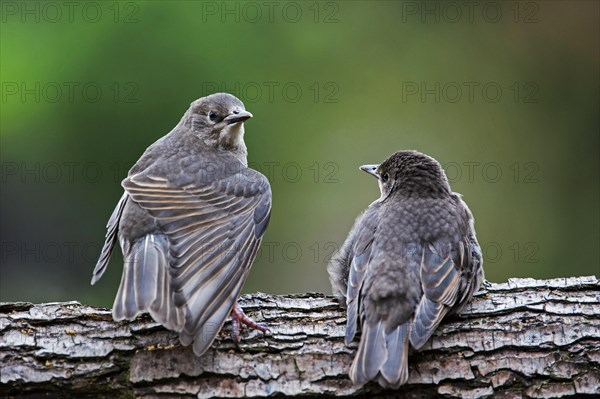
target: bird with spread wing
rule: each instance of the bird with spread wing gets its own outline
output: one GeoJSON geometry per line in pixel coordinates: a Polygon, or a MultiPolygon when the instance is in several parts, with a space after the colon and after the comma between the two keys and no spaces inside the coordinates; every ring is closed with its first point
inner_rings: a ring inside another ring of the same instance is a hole
{"type": "Polygon", "coordinates": [[[220,93],[201,98],[193,102],[177,126],[147,149],[122,182],[125,191],[108,222],[106,240],[93,274],[92,284],[96,283],[105,271],[118,239],[125,259],[121,282],[114,302],[113,315],[114,320],[134,319],[141,312],[147,312],[160,324],[179,333],[182,344],[192,344],[196,355],[202,355],[212,343],[229,315],[233,318],[234,339],[239,341],[239,329],[243,324],[264,331],[264,327],[254,322],[243,313],[237,301],[268,224],[271,210],[271,189],[266,177],[247,166],[247,150],[244,140],[244,122],[252,117],[240,100],[230,94],[220,93]]]}

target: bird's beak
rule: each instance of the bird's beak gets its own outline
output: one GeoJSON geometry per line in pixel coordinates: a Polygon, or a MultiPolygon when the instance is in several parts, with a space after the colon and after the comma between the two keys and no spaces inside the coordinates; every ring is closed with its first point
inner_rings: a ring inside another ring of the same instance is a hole
{"type": "Polygon", "coordinates": [[[224,118],[224,122],[227,124],[232,124],[240,122],[243,122],[253,117],[253,116],[250,112],[243,110],[245,111],[236,111],[236,113],[233,113],[224,118]]]}
{"type": "Polygon", "coordinates": [[[379,165],[364,165],[360,167],[360,170],[364,171],[370,174],[379,180],[379,175],[376,171],[379,165]]]}

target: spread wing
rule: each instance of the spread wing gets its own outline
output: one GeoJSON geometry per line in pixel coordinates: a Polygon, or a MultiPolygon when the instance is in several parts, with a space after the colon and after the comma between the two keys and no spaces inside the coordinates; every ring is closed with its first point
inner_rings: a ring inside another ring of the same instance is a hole
{"type": "Polygon", "coordinates": [[[271,207],[271,195],[269,183],[263,175],[251,169],[244,169],[207,185],[196,185],[192,183],[177,185],[162,177],[154,176],[146,172],[133,175],[124,180],[122,184],[132,200],[148,211],[156,220],[158,227],[169,241],[169,269],[176,307],[184,309],[184,326],[180,336],[182,343],[186,345],[194,341],[194,352],[199,355],[208,348],[221,328],[240,293],[241,289],[258,249],[269,219],[271,207]]]}

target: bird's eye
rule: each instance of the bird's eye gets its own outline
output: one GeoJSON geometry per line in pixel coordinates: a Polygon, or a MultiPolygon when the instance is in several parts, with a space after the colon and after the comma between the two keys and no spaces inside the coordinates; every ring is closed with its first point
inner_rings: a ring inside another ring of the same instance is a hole
{"type": "Polygon", "coordinates": [[[217,120],[218,116],[214,111],[210,111],[208,115],[209,119],[214,122],[215,121],[217,120]]]}
{"type": "Polygon", "coordinates": [[[381,176],[381,181],[384,183],[388,181],[389,177],[390,176],[386,173],[383,173],[381,176]]]}

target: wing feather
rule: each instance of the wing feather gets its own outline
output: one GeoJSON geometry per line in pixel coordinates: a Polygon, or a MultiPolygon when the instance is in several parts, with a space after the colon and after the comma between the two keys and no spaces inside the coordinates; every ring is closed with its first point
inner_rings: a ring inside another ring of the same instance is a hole
{"type": "Polygon", "coordinates": [[[128,194],[124,193],[118,203],[110,217],[106,227],[107,227],[107,231],[104,245],[102,249],[100,257],[94,269],[91,284],[94,285],[103,275],[110,260],[117,239],[119,222],[124,208],[128,198],[128,194]]]}
{"type": "Polygon", "coordinates": [[[224,322],[240,292],[256,254],[269,219],[271,204],[271,193],[267,179],[256,171],[246,169],[200,188],[193,184],[177,185],[162,178],[142,173],[131,176],[123,181],[123,186],[132,200],[150,213],[156,220],[157,226],[169,241],[169,268],[171,289],[174,293],[174,305],[183,311],[183,329],[180,336],[182,343],[188,344],[194,341],[194,350],[199,356],[209,347],[224,322]]]}
{"type": "Polygon", "coordinates": [[[424,246],[421,261],[420,273],[423,295],[416,310],[411,331],[410,339],[412,346],[419,350],[429,339],[444,318],[460,299],[461,285],[461,272],[469,267],[470,255],[465,256],[465,244],[460,241],[456,243],[436,242],[424,246]]]}
{"type": "Polygon", "coordinates": [[[354,338],[357,328],[358,317],[360,308],[360,293],[368,268],[371,256],[372,246],[377,226],[377,208],[367,209],[367,211],[357,222],[356,231],[352,232],[348,240],[352,240],[350,252],[347,259],[350,263],[346,294],[347,314],[347,319],[345,339],[346,344],[350,344],[354,338]]]}

